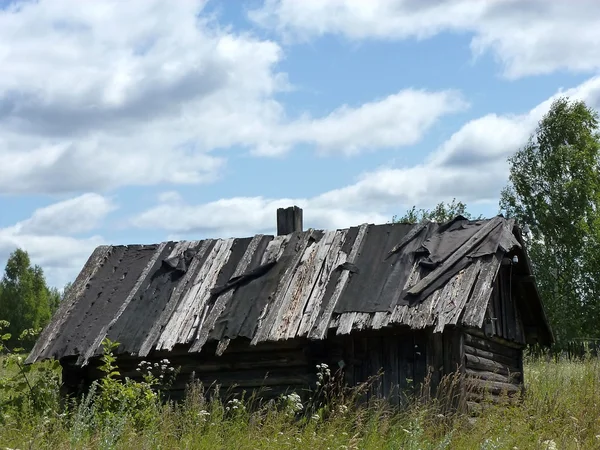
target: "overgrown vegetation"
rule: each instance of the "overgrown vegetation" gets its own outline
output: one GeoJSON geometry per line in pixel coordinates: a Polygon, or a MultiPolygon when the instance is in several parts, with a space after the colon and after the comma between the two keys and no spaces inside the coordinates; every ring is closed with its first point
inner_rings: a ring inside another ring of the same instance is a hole
{"type": "Polygon", "coordinates": [[[28,349],[33,346],[34,340],[31,334],[21,336],[22,330],[39,330],[47,324],[61,301],[61,293],[55,288],[48,288],[43,270],[39,265],[32,265],[28,253],[21,249],[16,249],[8,259],[3,277],[0,281],[0,320],[6,320],[9,324],[5,332],[11,334],[10,345],[17,345],[17,337],[22,337],[19,344],[28,349]]]}
{"type": "MultiPolygon", "coordinates": [[[[316,402],[293,393],[263,404],[253,396],[220,400],[219,396],[206,394],[202,385],[191,383],[183,403],[161,402],[161,394],[175,370],[165,361],[156,368],[141,364],[140,371],[147,371],[142,381],[122,380],[118,375],[118,361],[112,353],[115,344],[105,341],[102,371],[105,375],[84,398],[61,403],[58,393],[58,370],[51,363],[37,364],[28,370],[29,382],[47,386],[51,394],[40,397],[36,389],[12,384],[15,378],[23,377],[22,367],[15,355],[3,358],[0,371],[0,445],[10,448],[97,449],[144,449],[175,448],[198,449],[260,449],[283,448],[340,449],[580,449],[600,448],[600,362],[592,357],[572,362],[550,358],[528,358],[525,367],[526,395],[517,401],[488,405],[477,418],[449,413],[446,406],[453,389],[444,389],[433,398],[424,393],[409,400],[404,410],[396,410],[381,402],[357,407],[352,396],[320,396],[316,402]]],[[[323,376],[323,389],[327,391],[327,367],[320,365],[317,369],[323,376]]],[[[449,377],[445,385],[451,387],[455,382],[449,377]]]]}
{"type": "MultiPolygon", "coordinates": [[[[475,219],[467,210],[467,206],[464,202],[458,201],[454,198],[452,201],[447,203],[443,202],[438,203],[433,209],[419,209],[415,206],[412,206],[403,216],[393,216],[392,222],[397,223],[408,223],[412,224],[427,221],[442,223],[449,221],[460,215],[468,219],[475,219]]],[[[482,218],[480,216],[476,218],[482,218]]]]}
{"type": "Polygon", "coordinates": [[[571,339],[600,337],[600,227],[600,135],[598,131],[598,113],[580,101],[570,101],[566,98],[559,98],[551,106],[526,145],[509,159],[510,169],[509,184],[502,193],[500,205],[503,212],[531,230],[526,235],[539,290],[544,302],[559,345],[563,347],[571,339]]]}

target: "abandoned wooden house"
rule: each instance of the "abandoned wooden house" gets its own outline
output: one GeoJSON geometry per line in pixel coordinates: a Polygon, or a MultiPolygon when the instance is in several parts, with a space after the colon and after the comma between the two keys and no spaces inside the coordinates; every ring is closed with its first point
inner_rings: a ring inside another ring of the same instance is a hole
{"type": "Polygon", "coordinates": [[[384,397],[397,404],[401,394],[419,386],[428,375],[434,385],[444,374],[461,373],[476,378],[494,393],[518,391],[522,386],[523,350],[526,344],[550,344],[553,340],[518,226],[501,216],[473,222],[460,216],[447,223],[362,225],[333,231],[302,230],[302,210],[295,207],[277,210],[278,235],[161,243],[154,245],[100,246],[93,252],[49,325],[44,330],[26,362],[55,358],[62,364],[64,389],[70,393],[86,387],[101,374],[97,370],[104,337],[119,343],[116,357],[123,374],[135,379],[140,361],[158,362],[166,358],[181,370],[171,389],[172,398],[181,397],[192,374],[206,385],[215,383],[234,392],[262,388],[265,397],[293,390],[301,392],[316,383],[316,364],[326,363],[352,386],[384,371],[368,395],[384,397]]]}

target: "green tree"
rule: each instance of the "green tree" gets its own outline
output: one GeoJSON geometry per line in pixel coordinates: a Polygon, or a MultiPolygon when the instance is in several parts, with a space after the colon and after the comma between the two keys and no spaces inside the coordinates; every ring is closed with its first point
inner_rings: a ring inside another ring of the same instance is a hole
{"type": "Polygon", "coordinates": [[[6,266],[4,275],[0,283],[0,320],[7,320],[10,324],[8,331],[15,341],[25,329],[39,329],[47,324],[54,310],[58,305],[60,295],[56,296],[47,286],[42,268],[36,265],[32,266],[28,253],[21,249],[17,249],[9,257],[6,266]]]}
{"type": "Polygon", "coordinates": [[[533,263],[538,285],[559,345],[573,338],[600,336],[600,257],[600,172],[599,168],[600,142],[598,131],[598,113],[581,101],[571,101],[567,98],[560,98],[554,101],[525,146],[509,159],[510,173],[508,186],[501,193],[500,208],[508,216],[514,217],[523,226],[529,226],[528,249],[533,263]]]}
{"type": "Polygon", "coordinates": [[[472,218],[471,214],[467,212],[467,207],[465,203],[458,201],[454,198],[450,203],[439,202],[432,210],[422,209],[417,209],[415,205],[410,209],[401,217],[394,216],[391,222],[398,223],[419,223],[427,220],[440,223],[446,222],[455,218],[456,216],[461,215],[468,219],[472,218]]]}

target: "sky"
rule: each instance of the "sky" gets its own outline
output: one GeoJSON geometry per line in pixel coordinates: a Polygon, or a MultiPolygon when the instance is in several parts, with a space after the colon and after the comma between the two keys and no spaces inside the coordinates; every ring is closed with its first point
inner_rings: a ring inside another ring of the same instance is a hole
{"type": "Polygon", "coordinates": [[[508,181],[508,157],[524,145],[555,98],[564,95],[600,109],[600,3],[596,0],[236,0],[129,0],[97,0],[85,2],[74,0],[0,0],[0,266],[18,246],[43,268],[50,284],[59,287],[74,279],[95,247],[104,244],[148,244],[169,240],[240,237],[276,232],[276,208],[297,205],[304,209],[304,228],[335,229],[367,223],[385,223],[414,205],[424,209],[455,198],[466,203],[471,214],[497,215],[499,193],[508,181]]]}

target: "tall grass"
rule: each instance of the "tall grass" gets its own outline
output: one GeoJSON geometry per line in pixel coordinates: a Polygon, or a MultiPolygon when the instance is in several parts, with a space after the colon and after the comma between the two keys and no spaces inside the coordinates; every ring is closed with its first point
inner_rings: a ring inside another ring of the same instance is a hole
{"type": "MultiPolygon", "coordinates": [[[[520,401],[498,405],[492,402],[476,417],[451,414],[448,406],[451,402],[454,382],[448,378],[446,387],[433,396],[425,395],[412,399],[403,411],[394,410],[382,402],[356,407],[350,398],[330,399],[327,405],[311,409],[294,394],[262,405],[254,398],[224,402],[216,396],[206,396],[201,385],[192,384],[184,401],[179,404],[152,402],[145,403],[142,422],[125,407],[113,410],[111,414],[99,410],[102,404],[94,392],[65,409],[56,402],[51,408],[37,409],[34,404],[25,402],[19,409],[6,408],[0,412],[0,448],[107,449],[274,449],[282,448],[341,449],[600,449],[600,363],[590,358],[577,362],[536,359],[525,361],[526,394],[520,401]]],[[[8,374],[0,372],[0,381],[8,374]]]]}

